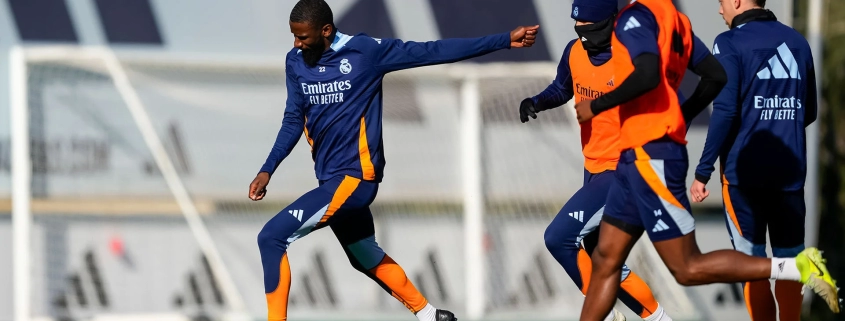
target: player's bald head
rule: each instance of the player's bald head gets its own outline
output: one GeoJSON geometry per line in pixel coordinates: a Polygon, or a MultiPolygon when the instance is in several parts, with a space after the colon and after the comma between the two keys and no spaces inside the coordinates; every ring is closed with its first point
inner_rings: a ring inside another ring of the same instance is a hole
{"type": "Polygon", "coordinates": [[[326,25],[333,25],[333,13],[329,5],[323,0],[299,0],[290,13],[290,22],[299,23],[306,23],[316,29],[320,29],[326,25]]]}

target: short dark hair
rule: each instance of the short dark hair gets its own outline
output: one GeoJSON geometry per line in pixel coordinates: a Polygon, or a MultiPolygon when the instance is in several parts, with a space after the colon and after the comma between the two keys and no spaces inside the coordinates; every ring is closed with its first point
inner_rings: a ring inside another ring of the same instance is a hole
{"type": "Polygon", "coordinates": [[[766,2],[766,0],[754,0],[756,5],[762,8],[765,8],[766,2]]]}
{"type": "Polygon", "coordinates": [[[300,0],[294,7],[291,12],[290,19],[291,22],[303,23],[307,23],[311,25],[315,28],[321,28],[328,23],[334,26],[333,19],[333,14],[331,9],[327,3],[323,0],[300,0]]]}

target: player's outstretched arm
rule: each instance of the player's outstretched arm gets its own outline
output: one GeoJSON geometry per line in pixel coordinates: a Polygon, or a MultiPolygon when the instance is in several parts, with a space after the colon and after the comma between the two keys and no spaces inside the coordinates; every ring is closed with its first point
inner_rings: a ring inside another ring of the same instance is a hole
{"type": "Polygon", "coordinates": [[[371,43],[370,58],[373,62],[376,69],[382,73],[418,67],[456,62],[484,55],[502,49],[530,47],[535,43],[539,25],[533,26],[521,26],[508,33],[504,33],[475,38],[456,38],[424,42],[404,41],[397,39],[383,39],[378,43],[371,43]]]}
{"type": "Polygon", "coordinates": [[[713,109],[703,152],[695,172],[695,181],[690,190],[692,202],[702,202],[709,194],[705,187],[715,169],[714,165],[722,150],[731,128],[738,119],[739,100],[741,80],[741,72],[740,59],[730,42],[725,40],[721,37],[717,37],[715,46],[719,48],[718,52],[715,57],[724,69],[727,82],[713,102],[713,109]]]}
{"type": "Polygon", "coordinates": [[[542,111],[559,107],[566,103],[573,97],[574,93],[572,82],[571,71],[569,64],[569,57],[572,46],[576,40],[572,40],[566,47],[557,69],[557,73],[556,77],[548,87],[539,94],[533,97],[525,98],[520,104],[519,111],[521,123],[529,122],[529,117],[536,119],[538,113],[542,111]]]}
{"type": "Polygon", "coordinates": [[[287,98],[284,118],[274,144],[265,162],[256,177],[250,185],[249,190],[249,198],[255,201],[262,200],[266,192],[266,187],[273,173],[280,164],[290,153],[295,146],[301,136],[304,129],[305,121],[303,109],[304,103],[303,96],[296,81],[293,70],[290,66],[286,66],[286,76],[287,98]]]}

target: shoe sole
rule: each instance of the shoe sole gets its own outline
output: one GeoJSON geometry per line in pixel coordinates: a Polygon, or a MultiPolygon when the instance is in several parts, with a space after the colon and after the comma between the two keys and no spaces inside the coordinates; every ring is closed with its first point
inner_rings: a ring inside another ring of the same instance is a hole
{"type": "Polygon", "coordinates": [[[836,288],[829,283],[824,281],[823,279],[817,278],[815,274],[811,276],[807,285],[809,287],[823,299],[825,300],[831,310],[835,313],[840,313],[840,304],[836,288]]]}
{"type": "MultiPolygon", "coordinates": [[[[825,300],[831,310],[835,313],[840,313],[840,302],[837,288],[833,285],[820,278],[814,272],[810,277],[807,285],[816,293],[825,300]]],[[[822,257],[821,251],[816,249],[807,254],[807,258],[811,261],[813,265],[817,266],[820,271],[824,273],[828,273],[826,269],[822,270],[825,266],[822,262],[824,261],[822,257]]],[[[836,281],[830,280],[834,283],[836,281]]]]}
{"type": "Polygon", "coordinates": [[[626,321],[626,317],[622,313],[618,311],[614,311],[615,317],[614,315],[614,320],[619,321],[626,321]]]}

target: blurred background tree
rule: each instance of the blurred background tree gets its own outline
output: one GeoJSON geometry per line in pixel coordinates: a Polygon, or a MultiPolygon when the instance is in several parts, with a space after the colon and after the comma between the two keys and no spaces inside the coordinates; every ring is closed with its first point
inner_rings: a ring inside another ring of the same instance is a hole
{"type": "MultiPolygon", "coordinates": [[[[823,49],[824,66],[816,66],[817,71],[823,74],[822,103],[822,112],[819,120],[821,136],[819,179],[821,186],[819,198],[821,209],[818,247],[825,252],[831,274],[839,278],[839,284],[845,283],[845,189],[842,184],[845,180],[845,0],[824,0],[824,17],[807,17],[808,0],[798,0],[794,1],[795,14],[793,26],[806,35],[808,19],[823,19],[824,51],[823,49]]],[[[814,300],[810,312],[806,316],[805,320],[845,320],[845,312],[838,315],[832,314],[821,300],[814,300]]]]}

